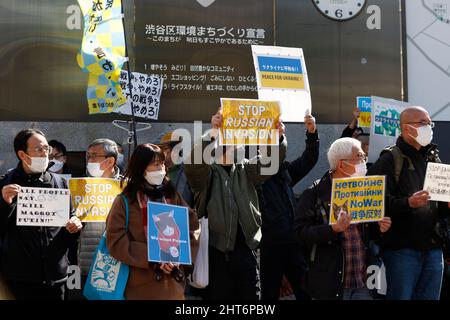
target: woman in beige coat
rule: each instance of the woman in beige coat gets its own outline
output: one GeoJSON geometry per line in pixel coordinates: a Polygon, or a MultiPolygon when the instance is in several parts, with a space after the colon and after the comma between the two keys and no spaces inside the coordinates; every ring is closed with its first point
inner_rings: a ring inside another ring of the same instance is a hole
{"type": "MultiPolygon", "coordinates": [[[[184,298],[186,266],[180,266],[170,263],[163,264],[148,262],[147,235],[147,202],[152,201],[188,207],[188,206],[174,188],[166,176],[164,161],[164,153],[158,146],[150,144],[138,145],[131,158],[125,176],[127,183],[124,193],[128,200],[129,208],[129,222],[128,231],[126,231],[126,219],[125,204],[120,196],[116,197],[108,216],[106,223],[107,246],[112,256],[130,267],[130,271],[124,297],[129,300],[183,300],[184,298]]],[[[192,261],[195,261],[198,244],[199,226],[197,217],[194,211],[189,208],[189,220],[192,261]]]]}

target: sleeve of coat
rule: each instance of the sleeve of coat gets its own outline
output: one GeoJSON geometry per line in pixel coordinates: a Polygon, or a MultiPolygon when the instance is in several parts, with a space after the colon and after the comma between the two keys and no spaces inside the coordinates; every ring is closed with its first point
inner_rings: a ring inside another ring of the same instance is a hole
{"type": "Polygon", "coordinates": [[[199,222],[197,217],[197,213],[192,209],[189,206],[179,194],[177,192],[177,205],[179,205],[188,208],[189,220],[189,228],[190,246],[191,252],[192,264],[194,264],[198,251],[199,246],[200,228],[199,222]]]}
{"type": "Polygon", "coordinates": [[[254,185],[258,185],[261,184],[279,171],[280,166],[284,161],[286,156],[287,148],[287,140],[284,134],[280,139],[279,146],[267,146],[269,147],[261,146],[260,148],[261,154],[249,160],[249,163],[245,165],[245,170],[247,175],[254,185]],[[273,152],[278,152],[278,161],[274,161],[273,157],[271,156],[273,152]],[[270,167],[273,172],[268,172],[270,167]]]}
{"type": "Polygon", "coordinates": [[[203,156],[203,152],[210,142],[206,141],[203,136],[202,139],[194,143],[191,149],[191,153],[185,158],[189,161],[185,161],[183,165],[184,167],[184,172],[188,181],[189,185],[194,192],[198,192],[203,190],[207,185],[210,172],[210,165],[204,162],[203,156]]]}
{"type": "Polygon", "coordinates": [[[317,130],[315,133],[306,132],[306,144],[305,149],[301,156],[296,159],[289,164],[288,168],[289,174],[292,180],[292,186],[296,185],[299,181],[309,173],[316,164],[318,160],[319,156],[319,138],[317,130]]]}
{"type": "Polygon", "coordinates": [[[114,201],[107,218],[106,225],[106,240],[108,249],[111,255],[118,260],[130,266],[144,269],[149,267],[147,247],[146,243],[131,240],[126,229],[126,215],[124,202],[121,196],[117,196],[114,201]]]}
{"type": "Polygon", "coordinates": [[[316,218],[317,215],[315,206],[316,204],[315,191],[312,189],[307,189],[301,196],[295,214],[294,227],[297,233],[299,240],[309,245],[318,244],[326,244],[330,241],[337,241],[337,236],[333,231],[331,226],[324,224],[316,218]]]}

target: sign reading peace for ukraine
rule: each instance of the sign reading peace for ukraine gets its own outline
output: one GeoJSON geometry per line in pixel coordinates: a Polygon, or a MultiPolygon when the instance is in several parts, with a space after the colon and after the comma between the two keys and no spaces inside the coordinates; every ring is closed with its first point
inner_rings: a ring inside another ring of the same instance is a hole
{"type": "Polygon", "coordinates": [[[257,56],[259,71],[260,83],[262,88],[270,88],[297,89],[304,90],[305,88],[304,74],[301,59],[299,58],[264,56],[257,56]]]}
{"type": "Polygon", "coordinates": [[[153,202],[148,202],[147,230],[148,234],[148,261],[162,263],[170,262],[179,264],[192,265],[189,232],[189,217],[188,209],[184,207],[159,203],[153,202]]]}

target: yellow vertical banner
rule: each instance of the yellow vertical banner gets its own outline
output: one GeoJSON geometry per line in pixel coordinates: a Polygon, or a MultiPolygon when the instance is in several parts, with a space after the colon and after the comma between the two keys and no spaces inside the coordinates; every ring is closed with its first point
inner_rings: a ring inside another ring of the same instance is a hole
{"type": "Polygon", "coordinates": [[[242,100],[240,99],[232,99],[222,98],[221,103],[223,119],[223,124],[220,131],[219,142],[220,145],[278,145],[279,141],[279,135],[277,125],[280,119],[280,106],[278,101],[263,101],[251,99],[242,100]]]}
{"type": "Polygon", "coordinates": [[[385,176],[371,176],[367,177],[333,179],[332,186],[332,192],[329,224],[336,224],[340,213],[346,213],[350,215],[352,224],[365,222],[380,221],[384,217],[385,211],[385,203],[384,199],[385,191],[385,176]]]}
{"type": "Polygon", "coordinates": [[[116,196],[122,192],[121,184],[119,180],[102,178],[74,178],[69,180],[69,187],[72,200],[72,204],[76,212],[77,217],[83,222],[102,222],[106,221],[107,216],[116,196]]]}

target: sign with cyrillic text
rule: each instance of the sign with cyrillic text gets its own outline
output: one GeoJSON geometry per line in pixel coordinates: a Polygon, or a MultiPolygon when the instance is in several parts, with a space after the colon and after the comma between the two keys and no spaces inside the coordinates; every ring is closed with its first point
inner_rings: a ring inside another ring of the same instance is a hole
{"type": "Polygon", "coordinates": [[[21,187],[18,197],[17,204],[17,218],[16,222],[17,226],[29,226],[52,227],[62,227],[66,225],[69,220],[70,204],[70,193],[68,189],[35,188],[29,187],[21,187]]]}
{"type": "Polygon", "coordinates": [[[380,221],[384,216],[384,211],[385,205],[384,201],[385,187],[385,176],[369,176],[371,177],[351,178],[333,179],[332,188],[331,206],[330,211],[330,224],[336,224],[340,214],[350,214],[352,224],[365,222],[380,221]]]}
{"type": "Polygon", "coordinates": [[[228,99],[222,98],[221,101],[222,108],[223,122],[220,134],[219,141],[219,145],[277,145],[279,140],[279,134],[276,128],[280,117],[280,107],[278,101],[262,101],[249,99],[249,100],[228,99]]]}
{"type": "Polygon", "coordinates": [[[424,190],[428,191],[431,198],[430,199],[434,201],[450,202],[450,165],[436,163],[432,163],[428,162],[424,185],[424,190]]]}

